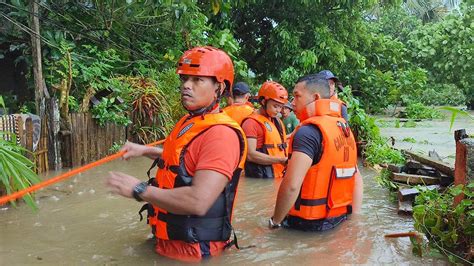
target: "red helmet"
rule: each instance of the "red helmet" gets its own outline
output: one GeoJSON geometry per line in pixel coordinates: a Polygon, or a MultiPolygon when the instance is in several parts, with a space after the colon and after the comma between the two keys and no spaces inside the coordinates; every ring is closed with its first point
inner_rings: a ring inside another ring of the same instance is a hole
{"type": "Polygon", "coordinates": [[[232,86],[234,77],[234,67],[231,59],[223,50],[208,46],[203,47],[196,47],[185,52],[179,61],[176,73],[182,75],[204,76],[216,78],[218,82],[226,82],[226,90],[230,90],[232,86]]]}
{"type": "Polygon", "coordinates": [[[282,104],[284,104],[288,102],[288,93],[286,89],[280,84],[276,82],[272,81],[266,81],[262,86],[259,91],[258,93],[258,97],[264,97],[265,100],[271,99],[278,102],[282,104]]]}

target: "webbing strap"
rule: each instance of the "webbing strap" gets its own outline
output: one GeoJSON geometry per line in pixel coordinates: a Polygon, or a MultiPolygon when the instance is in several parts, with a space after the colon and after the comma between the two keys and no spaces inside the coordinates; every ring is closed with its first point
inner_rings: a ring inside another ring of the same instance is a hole
{"type": "Polygon", "coordinates": [[[207,228],[208,229],[221,228],[227,218],[227,217],[206,218],[204,217],[189,217],[185,215],[176,215],[167,213],[159,212],[158,215],[158,219],[164,222],[175,225],[184,227],[190,225],[197,227],[207,228]]]}
{"type": "Polygon", "coordinates": [[[140,209],[138,213],[140,217],[140,221],[144,220],[143,219],[143,217],[142,212],[148,209],[148,204],[150,203],[147,203],[143,205],[140,209]]]}
{"type": "Polygon", "coordinates": [[[250,245],[242,247],[239,246],[238,243],[237,237],[235,231],[233,230],[234,239],[226,244],[224,247],[224,249],[226,249],[231,247],[235,245],[235,246],[238,250],[242,250],[250,248],[253,248],[257,246],[255,245],[250,245]]]}
{"type": "Polygon", "coordinates": [[[151,178],[150,174],[152,169],[158,165],[158,167],[163,168],[159,166],[162,164],[164,165],[164,163],[163,159],[160,158],[162,157],[158,157],[158,158],[154,160],[151,166],[148,170],[147,173],[147,177],[148,175],[149,179],[151,178]]]}
{"type": "Polygon", "coordinates": [[[327,198],[321,198],[319,199],[301,199],[300,201],[300,205],[309,206],[315,206],[326,205],[327,203],[327,198]]]}

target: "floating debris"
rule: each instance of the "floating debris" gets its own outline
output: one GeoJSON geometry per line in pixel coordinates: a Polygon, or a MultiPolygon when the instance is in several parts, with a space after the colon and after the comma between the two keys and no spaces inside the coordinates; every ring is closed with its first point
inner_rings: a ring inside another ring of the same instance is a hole
{"type": "Polygon", "coordinates": [[[54,201],[59,201],[60,199],[60,198],[54,195],[49,198],[54,201]]]}

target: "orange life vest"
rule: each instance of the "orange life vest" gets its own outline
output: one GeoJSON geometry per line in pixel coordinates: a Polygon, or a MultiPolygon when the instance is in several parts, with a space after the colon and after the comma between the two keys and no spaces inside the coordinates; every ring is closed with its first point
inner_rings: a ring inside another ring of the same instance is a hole
{"type": "MultiPolygon", "coordinates": [[[[256,113],[254,113],[245,119],[252,119],[258,122],[264,129],[264,142],[262,148],[257,149],[257,151],[276,157],[287,157],[286,131],[283,123],[278,117],[271,120],[267,117],[256,113]],[[272,121],[276,121],[276,124],[272,121]]],[[[245,165],[245,174],[247,177],[268,178],[279,178],[283,177],[283,173],[286,165],[281,164],[265,165],[261,165],[246,161],[245,165]]]]}
{"type": "Polygon", "coordinates": [[[203,241],[225,241],[229,239],[232,231],[231,222],[232,211],[238,183],[240,175],[244,165],[246,154],[246,145],[245,136],[240,126],[226,114],[222,112],[217,114],[207,114],[203,116],[190,117],[187,115],[180,120],[167,138],[164,143],[162,157],[154,161],[159,166],[156,177],[151,184],[163,189],[171,189],[184,186],[191,186],[193,177],[188,174],[185,167],[184,158],[188,145],[199,135],[213,126],[220,125],[224,125],[230,127],[236,131],[240,141],[240,162],[238,167],[234,172],[231,180],[209,210],[204,216],[188,215],[180,215],[171,213],[157,206],[149,204],[148,209],[148,223],[152,226],[152,231],[156,238],[167,240],[181,240],[190,243],[195,243],[203,241]]]}
{"type": "Polygon", "coordinates": [[[339,99],[337,94],[335,94],[331,96],[330,99],[331,100],[340,104],[347,105],[345,102],[340,99],[339,99]]]}
{"type": "Polygon", "coordinates": [[[234,104],[226,107],[222,110],[225,112],[240,125],[245,118],[249,116],[254,112],[254,108],[250,105],[245,103],[246,104],[234,104]]]}
{"type": "MultiPolygon", "coordinates": [[[[319,162],[311,166],[304,179],[298,198],[289,213],[288,218],[296,217],[305,221],[323,221],[326,219],[342,216],[351,212],[351,207],[353,196],[354,184],[354,180],[357,169],[357,158],[356,143],[353,134],[345,121],[341,116],[341,101],[337,100],[324,99],[316,101],[316,116],[311,117],[302,122],[295,130],[296,133],[301,126],[312,124],[320,129],[322,136],[322,145],[323,151],[319,162]]],[[[292,151],[292,145],[295,133],[290,140],[290,154],[292,151]]]]}
{"type": "Polygon", "coordinates": [[[337,94],[334,94],[330,99],[340,104],[341,104],[341,117],[344,118],[347,123],[349,119],[347,111],[347,104],[345,102],[338,98],[337,94]],[[345,108],[344,112],[343,109],[343,108],[345,108]]]}

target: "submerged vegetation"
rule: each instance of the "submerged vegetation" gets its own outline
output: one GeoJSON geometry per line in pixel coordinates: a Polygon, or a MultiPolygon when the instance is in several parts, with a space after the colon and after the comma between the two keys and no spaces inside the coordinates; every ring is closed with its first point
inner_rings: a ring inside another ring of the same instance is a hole
{"type": "Polygon", "coordinates": [[[468,263],[474,260],[473,246],[474,232],[474,182],[472,181],[465,186],[461,185],[449,187],[446,192],[441,193],[436,190],[422,190],[416,199],[413,216],[415,221],[415,228],[426,235],[429,241],[429,246],[437,250],[448,257],[450,261],[460,263],[468,263]],[[454,204],[455,198],[463,195],[463,199],[457,204],[454,204]]]}

